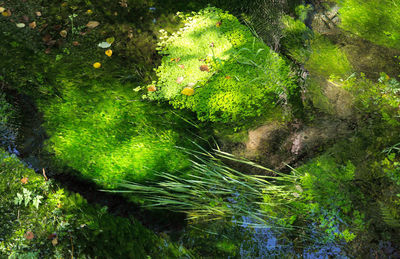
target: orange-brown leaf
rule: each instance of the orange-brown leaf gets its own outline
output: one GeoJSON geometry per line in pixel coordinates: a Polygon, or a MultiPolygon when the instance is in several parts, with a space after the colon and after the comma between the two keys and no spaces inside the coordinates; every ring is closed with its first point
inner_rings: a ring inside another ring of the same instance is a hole
{"type": "Polygon", "coordinates": [[[209,67],[206,65],[201,65],[200,68],[201,71],[205,71],[209,72],[209,67]]]}

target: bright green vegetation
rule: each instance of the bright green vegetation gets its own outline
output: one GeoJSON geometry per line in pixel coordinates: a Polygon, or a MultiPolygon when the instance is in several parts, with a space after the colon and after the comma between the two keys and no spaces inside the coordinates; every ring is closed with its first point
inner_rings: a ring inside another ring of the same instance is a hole
{"type": "Polygon", "coordinates": [[[294,81],[290,77],[290,69],[284,60],[271,50],[261,41],[253,36],[250,30],[244,26],[233,16],[219,9],[213,8],[207,8],[185,19],[183,28],[170,36],[161,36],[160,51],[163,57],[161,66],[157,69],[158,81],[148,88],[149,92],[148,97],[153,100],[167,100],[176,108],[187,108],[195,112],[200,120],[205,120],[237,123],[246,119],[260,116],[271,111],[280,98],[286,99],[291,94],[295,87],[294,81]]]}
{"type": "Polygon", "coordinates": [[[364,229],[363,215],[359,211],[354,209],[354,205],[352,201],[362,197],[362,195],[356,186],[352,184],[355,174],[355,167],[350,161],[343,165],[338,163],[328,155],[326,154],[295,170],[302,175],[301,184],[301,195],[306,202],[305,208],[309,215],[313,219],[317,219],[321,228],[325,230],[328,235],[324,238],[343,238],[348,242],[352,240],[356,237],[355,233],[349,231],[357,232],[364,229]]]}
{"type": "Polygon", "coordinates": [[[196,156],[198,160],[194,161],[191,172],[188,177],[178,177],[166,174],[159,174],[163,181],[150,186],[141,184],[131,183],[121,184],[120,186],[139,196],[150,207],[161,207],[180,212],[187,212],[190,220],[217,220],[234,218],[237,223],[244,217],[252,219],[254,223],[249,225],[255,227],[268,226],[278,230],[282,229],[302,237],[303,247],[311,242],[322,243],[344,240],[348,242],[354,239],[358,233],[364,229],[363,215],[356,209],[351,201],[361,196],[360,191],[350,182],[354,180],[355,166],[350,162],[342,165],[327,155],[322,156],[293,171],[292,174],[283,174],[269,170],[253,163],[235,158],[229,154],[217,151],[215,157],[209,153],[196,156]],[[264,170],[269,174],[273,173],[277,176],[246,175],[224,164],[220,159],[226,159],[248,164],[264,170]],[[303,235],[308,228],[310,222],[318,223],[317,228],[319,240],[312,240],[303,235]]]}
{"type": "Polygon", "coordinates": [[[51,138],[47,141],[49,150],[54,152],[58,161],[80,172],[86,178],[96,180],[103,186],[111,187],[122,180],[140,180],[152,178],[153,171],[162,171],[173,172],[183,170],[189,165],[185,154],[174,146],[185,145],[191,126],[175,114],[159,105],[146,103],[133,91],[131,85],[126,85],[116,82],[95,79],[84,81],[60,80],[58,91],[62,97],[43,102],[39,106],[44,111],[45,125],[51,138]]]}
{"type": "MultiPolygon", "coordinates": [[[[179,258],[192,256],[202,258],[265,258],[307,257],[304,252],[335,244],[349,257],[389,257],[381,246],[387,241],[400,245],[399,94],[400,88],[398,75],[399,23],[399,0],[375,1],[338,0],[342,31],[320,20],[312,22],[308,13],[313,10],[317,19],[325,19],[335,2],[312,6],[298,5],[303,1],[275,1],[203,0],[195,1],[147,0],[97,1],[75,0],[53,3],[47,0],[5,1],[0,3],[7,13],[0,13],[0,144],[28,161],[32,158],[40,161],[50,178],[72,178],[78,191],[87,186],[78,183],[95,181],[92,187],[125,194],[107,208],[89,203],[79,194],[68,191],[65,182],[58,183],[28,168],[13,155],[0,150],[0,257],[25,258],[179,258]],[[155,209],[166,222],[172,210],[187,218],[187,222],[154,223],[156,231],[164,231],[162,239],[131,216],[119,217],[120,208],[133,205],[128,201],[139,201],[146,213],[155,209]],[[264,165],[276,166],[275,171],[229,153],[254,159],[264,165]],[[210,152],[198,144],[214,141],[210,152]],[[275,237],[278,245],[273,252],[267,249],[275,237]],[[363,47],[373,51],[364,56],[363,47]],[[208,3],[218,6],[205,8],[208,3]]],[[[85,190],[89,200],[96,190],[85,190]]]]}
{"type": "Polygon", "coordinates": [[[327,38],[311,31],[301,20],[297,20],[289,16],[285,16],[281,19],[285,26],[285,36],[282,41],[283,46],[291,57],[298,62],[303,63],[305,67],[312,75],[316,75],[328,78],[333,75],[334,76],[345,78],[351,75],[352,71],[352,68],[344,52],[327,38]]]}
{"type": "Polygon", "coordinates": [[[400,91],[400,82],[395,79],[390,77],[383,72],[377,83],[367,79],[363,74],[360,78],[353,77],[343,82],[343,88],[346,89],[354,95],[356,99],[356,105],[366,113],[378,112],[387,123],[396,126],[400,125],[399,117],[399,109],[400,101],[397,95],[400,91]]]}
{"type": "Polygon", "coordinates": [[[378,0],[371,0],[367,1],[359,0],[336,0],[339,4],[341,8],[340,9],[341,26],[343,29],[351,32],[374,43],[388,47],[400,49],[400,0],[386,0],[382,1],[378,0]]]}
{"type": "Polygon", "coordinates": [[[1,223],[0,228],[0,255],[12,258],[65,258],[69,257],[90,258],[98,256],[105,258],[129,258],[150,256],[167,258],[183,256],[185,250],[166,240],[160,238],[132,218],[123,218],[109,214],[106,207],[90,205],[78,194],[70,193],[59,187],[51,180],[46,181],[44,177],[28,168],[14,156],[0,150],[0,219],[1,223]]]}
{"type": "Polygon", "coordinates": [[[350,76],[352,72],[352,68],[345,54],[342,50],[327,39],[319,35],[315,35],[313,39],[310,42],[311,53],[310,54],[307,61],[305,63],[305,67],[313,74],[322,76],[328,78],[332,75],[338,76],[344,78],[350,76]]]}
{"type": "MultiPolygon", "coordinates": [[[[149,186],[132,182],[119,185],[126,188],[143,199],[149,207],[160,206],[172,210],[182,212],[187,212],[190,219],[194,220],[201,219],[218,219],[235,217],[239,219],[243,216],[250,217],[260,224],[265,223],[270,219],[277,219],[284,216],[281,210],[285,206],[289,206],[295,198],[292,194],[294,191],[294,183],[299,177],[295,176],[279,174],[278,176],[252,176],[244,174],[222,163],[220,159],[224,158],[233,160],[235,158],[228,154],[221,152],[217,152],[215,157],[210,153],[198,154],[196,151],[192,167],[188,178],[175,176],[163,173],[159,175],[164,181],[157,183],[153,186],[149,186]]],[[[237,160],[244,163],[254,164],[248,161],[237,160]]],[[[273,172],[265,168],[259,167],[269,172],[273,172]]],[[[285,214],[288,211],[284,209],[285,214]]]]}

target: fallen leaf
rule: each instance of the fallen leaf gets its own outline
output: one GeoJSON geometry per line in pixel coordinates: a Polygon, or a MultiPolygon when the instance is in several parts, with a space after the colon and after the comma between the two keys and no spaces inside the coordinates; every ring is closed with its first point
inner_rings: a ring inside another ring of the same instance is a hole
{"type": "Polygon", "coordinates": [[[184,95],[190,96],[194,94],[194,90],[193,89],[189,87],[185,87],[182,91],[181,93],[184,95]]]}
{"type": "Polygon", "coordinates": [[[62,30],[62,32],[61,30],[59,34],[61,35],[61,37],[66,38],[68,33],[66,30],[62,30]]]}
{"type": "Polygon", "coordinates": [[[201,71],[205,71],[209,72],[209,67],[206,65],[201,65],[200,68],[201,71]]]}
{"type": "Polygon", "coordinates": [[[4,17],[8,17],[11,16],[11,11],[9,10],[5,11],[3,11],[2,14],[4,17]]]}
{"type": "Polygon", "coordinates": [[[26,25],[23,23],[18,23],[15,25],[19,28],[24,28],[26,25]]]}
{"type": "Polygon", "coordinates": [[[51,46],[55,45],[56,41],[57,40],[51,40],[47,42],[46,41],[46,45],[51,46]]]}
{"type": "Polygon", "coordinates": [[[46,54],[49,54],[51,52],[51,48],[47,48],[45,51],[46,54]]]}
{"type": "Polygon", "coordinates": [[[177,65],[182,69],[184,69],[185,66],[183,65],[177,65]]]}
{"type": "Polygon", "coordinates": [[[42,15],[40,11],[36,11],[38,12],[35,12],[36,16],[40,17],[42,15]]]}
{"type": "Polygon", "coordinates": [[[154,86],[156,85],[149,85],[147,88],[148,92],[154,92],[158,89],[154,86]]]}
{"type": "Polygon", "coordinates": [[[54,25],[53,28],[55,30],[59,30],[63,27],[60,25],[54,25]]]}
{"type": "Polygon", "coordinates": [[[120,6],[125,8],[128,7],[127,0],[122,0],[119,2],[120,6]]]}
{"type": "Polygon", "coordinates": [[[58,236],[57,235],[56,233],[55,233],[51,233],[53,234],[48,235],[48,239],[53,239],[58,236]]]}
{"type": "Polygon", "coordinates": [[[0,7],[0,11],[1,13],[5,11],[5,8],[4,7],[0,7]]]}
{"type": "Polygon", "coordinates": [[[42,168],[42,173],[45,179],[45,181],[48,181],[48,177],[47,176],[44,168],[42,168]]]}
{"type": "Polygon", "coordinates": [[[112,45],[110,43],[106,42],[102,42],[98,44],[98,47],[103,48],[108,48],[112,45]]]}
{"type": "Polygon", "coordinates": [[[54,246],[58,244],[58,238],[57,237],[55,238],[51,241],[53,245],[54,246]]]}
{"type": "Polygon", "coordinates": [[[46,35],[42,37],[43,42],[49,42],[51,39],[51,35],[50,34],[46,34],[46,35]]]}
{"type": "Polygon", "coordinates": [[[178,58],[175,59],[176,62],[178,62],[182,59],[178,57],[178,58]]]}
{"type": "Polygon", "coordinates": [[[101,67],[101,63],[99,62],[95,62],[93,65],[93,67],[97,69],[101,67]]]}
{"type": "Polygon", "coordinates": [[[29,26],[31,29],[35,29],[36,27],[36,22],[34,21],[30,23],[29,22],[29,26]]]}
{"type": "Polygon", "coordinates": [[[86,27],[90,28],[94,28],[98,26],[100,23],[97,21],[89,21],[86,25],[86,27]]]}
{"type": "Polygon", "coordinates": [[[194,87],[196,83],[190,82],[192,83],[188,83],[188,87],[190,87],[190,88],[194,87]]]}
{"type": "Polygon", "coordinates": [[[182,83],[184,79],[184,77],[178,77],[176,81],[178,84],[182,83]]]}
{"type": "Polygon", "coordinates": [[[57,205],[57,208],[61,208],[62,206],[61,202],[60,204],[59,202],[57,205]]]}
{"type": "Polygon", "coordinates": [[[90,14],[89,15],[93,13],[93,11],[89,9],[86,11],[86,14],[90,14]]]}
{"type": "Polygon", "coordinates": [[[113,52],[111,51],[113,50],[109,49],[105,51],[105,54],[109,57],[111,57],[113,52]]]}
{"type": "Polygon", "coordinates": [[[29,17],[25,15],[24,14],[23,19],[26,23],[27,22],[29,21],[29,17]]]}
{"type": "Polygon", "coordinates": [[[231,79],[231,77],[229,76],[224,77],[227,79],[231,79]]]}
{"type": "Polygon", "coordinates": [[[74,41],[72,42],[73,46],[78,46],[79,44],[79,42],[78,41],[74,41]]]}
{"type": "Polygon", "coordinates": [[[222,25],[222,21],[218,21],[216,24],[216,27],[220,27],[222,25]]]}
{"type": "Polygon", "coordinates": [[[28,182],[28,177],[24,177],[20,180],[22,184],[27,184],[28,182]]]}
{"type": "Polygon", "coordinates": [[[110,37],[106,39],[106,42],[110,44],[113,44],[115,40],[115,38],[114,37],[110,37]]]}
{"type": "Polygon", "coordinates": [[[24,237],[28,240],[31,240],[35,237],[33,233],[34,232],[28,231],[27,231],[24,236],[26,236],[24,237]]]}

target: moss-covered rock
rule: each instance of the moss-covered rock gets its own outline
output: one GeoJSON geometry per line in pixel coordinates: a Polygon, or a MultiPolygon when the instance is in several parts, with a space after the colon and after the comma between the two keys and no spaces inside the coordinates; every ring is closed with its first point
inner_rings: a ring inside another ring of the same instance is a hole
{"type": "Polygon", "coordinates": [[[158,80],[155,84],[156,91],[149,91],[148,98],[155,100],[168,100],[175,108],[187,108],[195,112],[200,120],[205,120],[240,123],[247,118],[253,118],[266,113],[273,108],[280,98],[287,98],[295,88],[294,80],[290,77],[290,70],[286,62],[261,41],[253,36],[250,30],[239,22],[235,17],[219,9],[213,8],[207,8],[186,18],[184,27],[171,36],[162,36],[160,44],[160,53],[164,55],[161,66],[157,70],[158,80]],[[187,88],[194,89],[193,95],[184,94],[187,88]]]}

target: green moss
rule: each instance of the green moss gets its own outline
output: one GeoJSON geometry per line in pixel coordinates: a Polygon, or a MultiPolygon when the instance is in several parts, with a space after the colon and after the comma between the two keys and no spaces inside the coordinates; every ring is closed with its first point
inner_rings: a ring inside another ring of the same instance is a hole
{"type": "Polygon", "coordinates": [[[158,79],[156,83],[157,91],[149,93],[148,98],[156,100],[167,100],[176,108],[187,108],[195,112],[200,120],[231,122],[237,123],[247,118],[252,118],[260,116],[274,107],[279,98],[289,95],[295,87],[293,80],[289,76],[290,70],[285,61],[252,35],[249,29],[239,23],[236,17],[215,8],[207,8],[186,19],[185,27],[170,37],[166,36],[162,37],[160,53],[164,55],[161,66],[157,70],[158,79]],[[188,96],[181,93],[184,88],[194,88],[194,95],[188,96]],[[202,71],[200,66],[204,66],[202,71]]]}
{"type": "Polygon", "coordinates": [[[287,15],[282,17],[282,22],[284,26],[284,36],[282,39],[281,43],[284,49],[290,56],[293,59],[300,63],[304,63],[308,58],[310,53],[309,48],[309,40],[312,39],[313,35],[312,31],[308,28],[306,26],[301,20],[297,20],[287,15]]]}
{"type": "Polygon", "coordinates": [[[29,169],[15,157],[0,150],[0,223],[0,255],[21,258],[31,255],[31,258],[58,258],[62,257],[91,258],[100,256],[104,258],[143,258],[150,256],[168,258],[176,258],[186,253],[184,248],[175,245],[167,240],[163,240],[132,218],[123,218],[109,214],[106,207],[92,206],[78,194],[70,193],[60,188],[51,180],[45,181],[44,177],[29,169]],[[31,232],[32,239],[27,238],[31,232]]]}
{"type": "Polygon", "coordinates": [[[310,42],[311,52],[308,59],[305,64],[305,67],[313,74],[318,76],[322,76],[328,78],[332,75],[344,78],[350,76],[352,72],[352,68],[347,58],[345,53],[338,47],[322,35],[315,35],[313,39],[310,42]]]}
{"type": "Polygon", "coordinates": [[[352,32],[359,36],[377,44],[393,48],[400,49],[400,1],[396,0],[389,1],[371,0],[367,1],[359,0],[337,0],[341,8],[340,9],[341,27],[344,29],[352,32]]]}
{"type": "Polygon", "coordinates": [[[138,181],[151,178],[154,171],[160,171],[173,172],[183,170],[189,163],[186,156],[176,146],[185,146],[185,136],[190,130],[190,126],[181,120],[178,116],[159,105],[144,102],[132,89],[132,84],[125,85],[114,81],[100,80],[92,80],[86,81],[62,79],[59,84],[60,98],[44,101],[40,104],[40,108],[44,113],[45,125],[50,138],[47,142],[48,149],[53,152],[61,163],[79,171],[84,177],[96,180],[104,186],[111,187],[120,180],[134,180],[138,181]]]}

